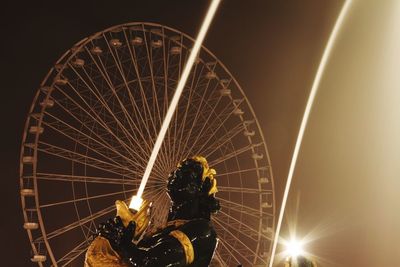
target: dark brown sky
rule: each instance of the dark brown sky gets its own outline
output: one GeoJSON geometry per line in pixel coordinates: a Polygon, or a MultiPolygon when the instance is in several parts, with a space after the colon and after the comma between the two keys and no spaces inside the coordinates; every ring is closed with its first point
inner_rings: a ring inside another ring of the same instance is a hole
{"type": "MultiPolygon", "coordinates": [[[[20,141],[26,115],[38,85],[57,58],[79,40],[93,33],[113,25],[133,21],[157,22],[177,29],[190,35],[195,35],[209,1],[119,1],[52,1],[16,2],[3,4],[1,21],[2,36],[1,47],[2,111],[3,117],[1,155],[2,172],[0,183],[3,212],[1,223],[2,235],[1,250],[2,256],[13,261],[6,266],[35,266],[29,260],[30,249],[28,239],[22,227],[18,182],[18,162],[20,141]]],[[[339,0],[293,0],[287,1],[253,0],[249,1],[237,0],[224,0],[221,7],[206,39],[205,44],[229,69],[238,80],[254,108],[264,132],[272,162],[277,194],[277,203],[281,198],[281,193],[287,173],[293,146],[310,87],[325,44],[343,1],[339,0]]]]}

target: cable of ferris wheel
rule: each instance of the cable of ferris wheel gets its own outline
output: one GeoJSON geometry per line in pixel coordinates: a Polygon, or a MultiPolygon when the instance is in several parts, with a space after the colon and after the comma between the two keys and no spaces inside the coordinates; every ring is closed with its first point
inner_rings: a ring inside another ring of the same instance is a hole
{"type": "Polygon", "coordinates": [[[353,0],[346,0],[342,8],[336,21],[327,43],[324,51],[316,74],[312,85],[310,93],[303,116],[300,127],[290,165],[286,184],[281,207],[275,232],[269,267],[273,267],[274,258],[279,237],[281,227],[292,180],[298,156],[303,138],[315,97],[319,87],[322,76],[325,70],[326,65],[329,58],[336,39],[339,31],[347,14],[352,1],[353,0]]]}
{"type": "Polygon", "coordinates": [[[166,133],[170,123],[179,101],[181,95],[192,68],[196,60],[197,55],[198,55],[203,42],[206,35],[217,10],[221,0],[212,0],[200,29],[193,47],[190,53],[190,55],[184,68],[182,74],[181,78],[178,83],[177,87],[170,104],[158,135],[147,165],[140,185],[137,194],[133,196],[129,206],[132,209],[137,210],[140,208],[142,201],[143,201],[141,197],[143,193],[153,167],[159,151],[163,142],[166,133]]]}

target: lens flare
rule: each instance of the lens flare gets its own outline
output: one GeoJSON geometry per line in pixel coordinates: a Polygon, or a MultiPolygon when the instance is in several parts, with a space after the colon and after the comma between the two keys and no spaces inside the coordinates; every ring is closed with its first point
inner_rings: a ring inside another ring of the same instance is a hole
{"type": "Polygon", "coordinates": [[[302,242],[295,239],[293,239],[291,240],[285,244],[286,247],[285,254],[288,256],[295,258],[299,256],[304,255],[303,245],[302,242]]]}

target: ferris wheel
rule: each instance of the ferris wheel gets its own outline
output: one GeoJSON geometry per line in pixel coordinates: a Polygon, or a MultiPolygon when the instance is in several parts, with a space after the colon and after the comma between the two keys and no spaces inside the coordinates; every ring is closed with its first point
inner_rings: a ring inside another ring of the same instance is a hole
{"type": "MultiPolygon", "coordinates": [[[[130,23],[109,28],[80,41],[64,54],[46,76],[37,92],[27,118],[22,141],[20,163],[20,180],[22,208],[26,229],[32,248],[32,261],[41,266],[82,266],[84,255],[91,236],[99,223],[115,215],[114,201],[118,199],[127,201],[137,190],[167,109],[194,41],[191,37],[174,29],[153,23],[130,23]]],[[[193,155],[202,155],[207,158],[211,167],[217,169],[218,189],[217,197],[223,209],[211,219],[220,239],[211,266],[265,266],[269,260],[274,228],[275,205],[273,180],[267,147],[255,114],[242,89],[223,64],[206,48],[202,47],[184,90],[153,169],[143,197],[153,202],[152,225],[156,227],[164,224],[168,213],[169,199],[165,191],[167,177],[180,161],[193,155]]]]}

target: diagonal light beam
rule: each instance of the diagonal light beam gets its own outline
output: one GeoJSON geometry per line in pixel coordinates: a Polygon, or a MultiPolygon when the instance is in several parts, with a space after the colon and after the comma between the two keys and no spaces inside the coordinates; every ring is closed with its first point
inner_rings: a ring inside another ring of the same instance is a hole
{"type": "Polygon", "coordinates": [[[212,1],[206,15],[195,42],[187,62],[185,66],[173,97],[170,104],[158,135],[147,165],[139,188],[136,196],[133,197],[130,204],[130,208],[138,210],[141,204],[141,197],[145,188],[159,151],[163,142],[166,133],[170,123],[179,101],[181,95],[185,85],[200,49],[207,32],[211,24],[213,18],[221,1],[222,0],[212,0],[212,1]]]}
{"type": "Polygon", "coordinates": [[[314,100],[319,87],[322,76],[325,70],[326,65],[330,55],[339,31],[346,15],[348,12],[352,0],[346,0],[337,19],[331,34],[329,38],[322,57],[313,83],[302,120],[299,131],[294,150],[289,170],[282,203],[278,219],[276,231],[275,232],[273,245],[271,254],[271,258],[269,263],[269,267],[272,267],[273,265],[275,255],[284,213],[293,176],[296,164],[302,141],[314,100]]]}

